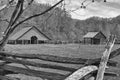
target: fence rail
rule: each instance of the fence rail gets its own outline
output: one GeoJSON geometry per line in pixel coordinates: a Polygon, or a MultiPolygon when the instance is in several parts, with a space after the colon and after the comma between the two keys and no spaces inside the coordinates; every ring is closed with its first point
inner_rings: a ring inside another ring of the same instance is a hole
{"type": "MultiPolygon", "coordinates": [[[[12,76],[11,78],[7,76],[7,77],[4,75],[11,74],[17,74],[19,73],[31,76],[39,77],[44,79],[53,80],[63,80],[76,71],[85,67],[86,66],[93,65],[97,67],[100,63],[101,58],[91,59],[76,58],[64,57],[50,55],[38,54],[31,54],[27,53],[21,54],[8,52],[2,51],[0,53],[0,60],[3,62],[0,62],[0,72],[1,78],[3,78],[2,80],[6,79],[7,80],[13,80],[12,76]],[[36,62],[30,60],[34,60],[32,59],[37,59],[41,61],[41,60],[44,61],[54,62],[60,64],[58,63],[67,64],[72,64],[83,65],[82,67],[77,69],[78,68],[69,67],[71,66],[67,67],[69,66],[58,65],[50,63],[36,62]],[[43,68],[46,69],[46,68],[58,70],[65,71],[69,72],[70,73],[64,74],[57,73],[53,72],[50,72],[38,70],[35,70],[28,67],[31,66],[39,68],[43,68]],[[24,65],[26,67],[21,67],[10,65],[11,63],[15,63],[24,65]]],[[[114,61],[110,60],[110,59],[115,57],[119,55],[120,53],[120,48],[118,49],[117,49],[111,52],[109,59],[109,63],[108,61],[109,66],[111,66],[116,67],[118,63],[114,61]]],[[[90,73],[83,76],[82,79],[84,78],[86,79],[90,77],[91,76],[96,76],[97,74],[97,70],[95,70],[91,72],[90,73]]],[[[118,74],[109,72],[105,72],[105,75],[114,76],[118,76],[118,74]]],[[[16,78],[13,79],[16,80],[16,78]]]]}

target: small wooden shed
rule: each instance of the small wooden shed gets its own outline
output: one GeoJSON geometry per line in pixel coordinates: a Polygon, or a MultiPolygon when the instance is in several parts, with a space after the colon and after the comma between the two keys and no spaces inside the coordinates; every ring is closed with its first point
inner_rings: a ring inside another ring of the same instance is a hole
{"type": "Polygon", "coordinates": [[[106,41],[106,37],[101,31],[99,32],[89,32],[85,35],[83,37],[84,43],[87,44],[101,44],[105,42],[106,41]]]}
{"type": "Polygon", "coordinates": [[[15,44],[38,44],[46,42],[44,41],[52,40],[47,36],[36,27],[34,26],[30,27],[27,27],[22,29],[9,38],[8,43],[15,44]]]}

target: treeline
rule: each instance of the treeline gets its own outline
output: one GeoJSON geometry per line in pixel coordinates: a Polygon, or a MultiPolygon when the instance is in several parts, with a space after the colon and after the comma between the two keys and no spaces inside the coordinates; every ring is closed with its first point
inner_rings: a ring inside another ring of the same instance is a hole
{"type": "Polygon", "coordinates": [[[118,16],[114,18],[105,18],[93,17],[86,20],[78,20],[75,25],[76,28],[80,30],[81,30],[81,32],[83,35],[90,31],[101,31],[107,36],[110,34],[116,35],[119,40],[120,38],[120,16],[118,16]]]}
{"type": "MultiPolygon", "coordinates": [[[[109,34],[113,34],[117,35],[118,39],[120,38],[120,16],[113,18],[103,18],[93,17],[86,20],[80,20],[72,19],[70,14],[64,9],[62,9],[58,7],[57,7],[47,13],[39,17],[33,18],[33,19],[28,21],[23,24],[20,25],[13,33],[13,34],[17,31],[24,27],[35,26],[37,27],[44,33],[49,37],[54,40],[78,40],[78,41],[83,38],[81,37],[87,33],[87,32],[92,31],[101,31],[107,36],[109,34]]],[[[45,10],[51,6],[52,5],[46,4],[39,4],[34,2],[30,7],[28,7],[20,18],[19,21],[20,21],[29,16],[39,13],[43,12],[45,10]]],[[[6,8],[0,12],[0,37],[1,35],[1,34],[7,27],[9,20],[14,8],[14,6],[10,6],[12,7],[6,8]]]]}

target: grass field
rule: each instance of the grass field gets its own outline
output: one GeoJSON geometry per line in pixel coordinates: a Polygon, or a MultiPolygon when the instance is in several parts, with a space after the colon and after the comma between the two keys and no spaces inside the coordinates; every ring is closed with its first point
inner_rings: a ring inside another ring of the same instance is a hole
{"type": "MultiPolygon", "coordinates": [[[[5,48],[6,51],[21,53],[26,53],[31,54],[29,53],[40,54],[46,54],[59,56],[68,57],[77,58],[75,57],[80,58],[91,58],[89,59],[94,58],[100,57],[102,56],[102,52],[106,49],[104,47],[106,46],[102,45],[83,45],[73,44],[69,44],[63,45],[65,44],[60,45],[48,44],[40,44],[36,45],[6,45],[5,48]]],[[[52,62],[41,61],[41,62],[46,63],[50,63],[60,65],[67,66],[76,67],[74,68],[79,68],[80,66],[81,65],[76,65],[64,64],[60,64],[52,62]]],[[[113,68],[109,69],[109,71],[113,71],[118,73],[119,75],[120,73],[120,64],[119,64],[117,68],[113,68]]],[[[52,72],[64,73],[65,74],[69,72],[61,71],[63,72],[55,70],[43,69],[42,68],[40,69],[44,71],[46,70],[52,72]]],[[[114,77],[105,77],[108,78],[104,80],[120,80],[119,77],[115,78],[117,77],[112,78],[114,77]]],[[[120,62],[120,56],[117,56],[117,57],[112,60],[114,60],[120,63],[120,62]]],[[[114,50],[118,48],[120,48],[120,45],[115,45],[112,50],[114,50]]],[[[29,77],[22,77],[22,80],[30,80],[29,77]]],[[[31,80],[40,80],[42,79],[35,78],[33,79],[31,80]]]]}

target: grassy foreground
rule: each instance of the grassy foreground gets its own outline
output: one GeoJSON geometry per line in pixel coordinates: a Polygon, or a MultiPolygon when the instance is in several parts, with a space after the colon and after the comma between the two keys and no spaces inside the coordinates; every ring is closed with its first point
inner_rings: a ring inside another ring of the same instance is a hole
{"type": "MultiPolygon", "coordinates": [[[[65,44],[60,45],[48,44],[39,44],[35,45],[6,45],[5,48],[6,51],[15,52],[20,54],[21,53],[26,53],[30,54],[30,53],[34,54],[32,53],[37,54],[46,54],[59,56],[68,57],[77,58],[75,57],[80,58],[91,58],[89,59],[94,58],[100,57],[102,56],[102,52],[106,49],[104,47],[106,46],[102,45],[83,45],[79,44],[81,45],[75,44],[67,44],[63,45],[65,44]]],[[[45,63],[50,63],[58,65],[69,66],[77,68],[78,68],[82,65],[77,65],[63,64],[59,64],[54,62],[42,61],[43,60],[39,61],[45,63]]],[[[43,80],[38,78],[32,77],[32,79],[28,76],[25,76],[20,74],[18,75],[14,75],[18,77],[23,76],[21,77],[22,79],[23,80],[43,80]]],[[[55,72],[63,74],[63,73],[65,74],[69,73],[69,72],[54,70],[49,69],[45,69],[41,68],[40,70],[46,71],[55,72]]],[[[119,75],[120,73],[120,64],[119,64],[117,68],[112,68],[108,71],[113,71],[118,73],[119,75]]],[[[120,77],[113,77],[115,78],[111,77],[106,77],[106,79],[104,80],[120,80],[119,78],[120,78],[120,77]]],[[[114,60],[120,63],[120,56],[117,56],[117,57],[112,60],[114,60]]],[[[120,45],[115,45],[112,50],[114,50],[118,48],[120,48],[120,45]]],[[[22,65],[17,64],[18,66],[22,66],[23,67],[22,65]]],[[[13,65],[17,65],[15,64],[10,64],[13,65]]],[[[36,69],[38,68],[33,68],[35,69],[36,69]]],[[[37,61],[36,59],[35,61],[37,61]]],[[[34,67],[30,67],[32,68],[34,67]]]]}

